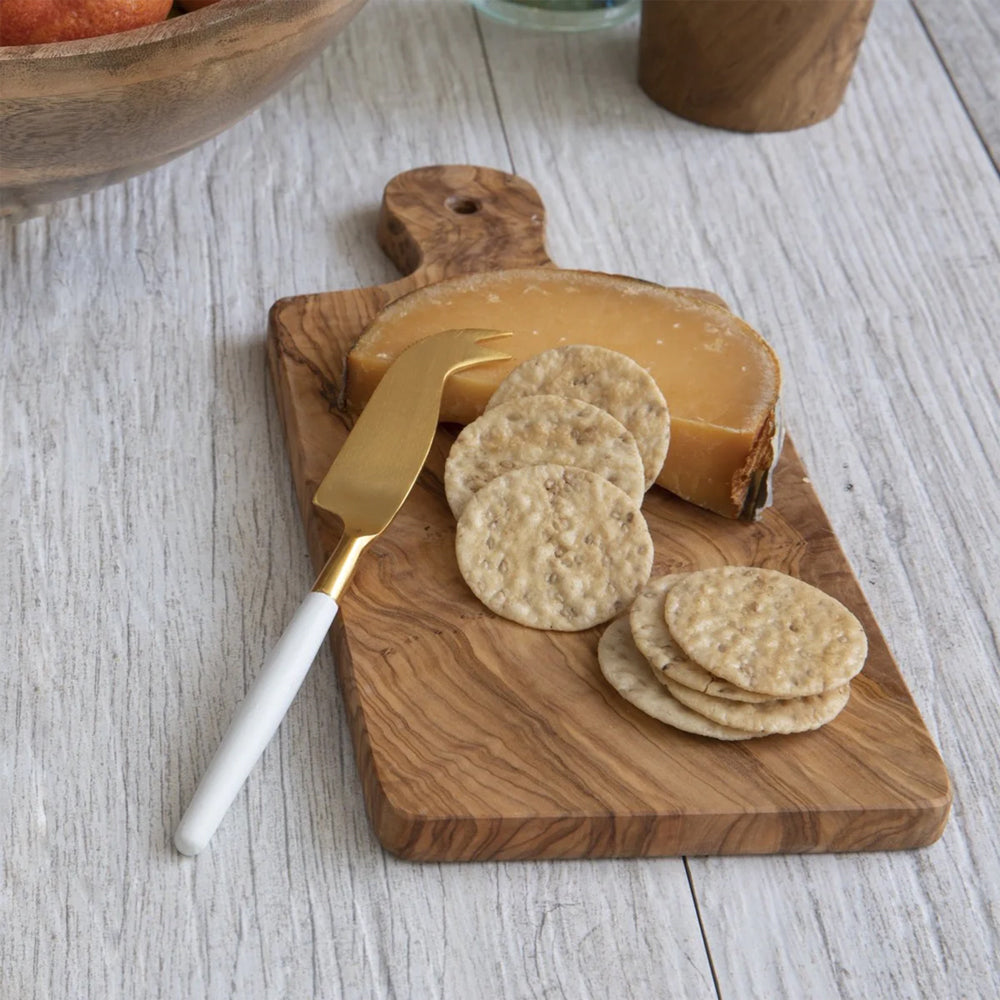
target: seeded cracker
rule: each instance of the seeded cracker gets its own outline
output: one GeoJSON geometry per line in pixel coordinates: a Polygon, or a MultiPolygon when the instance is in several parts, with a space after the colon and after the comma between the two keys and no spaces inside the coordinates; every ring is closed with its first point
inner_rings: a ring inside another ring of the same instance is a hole
{"type": "Polygon", "coordinates": [[[745,689],[783,698],[818,694],[845,684],[862,669],[867,653],[867,640],[861,624],[840,602],[812,586],[777,571],[748,567],[723,567],[692,572],[673,585],[666,594],[664,614],[670,632],[687,656],[711,673],[745,689]]]}
{"type": "Polygon", "coordinates": [[[633,435],[607,411],[581,400],[551,395],[539,395],[514,399],[493,408],[463,429],[452,446],[446,462],[444,482],[449,505],[457,519],[473,494],[498,475],[525,466],[540,464],[557,464],[587,469],[603,477],[626,492],[637,504],[641,504],[645,489],[643,463],[633,435]]]}
{"type": "Polygon", "coordinates": [[[714,676],[689,659],[673,638],[664,619],[665,596],[672,585],[683,578],[684,574],[671,574],[650,580],[636,598],[629,613],[630,626],[636,646],[648,661],[656,680],[665,684],[669,680],[697,691],[718,697],[744,702],[759,702],[772,700],[771,696],[743,690],[714,676]]]}
{"type": "Polygon", "coordinates": [[[607,411],[624,425],[635,437],[643,461],[646,489],[651,486],[663,467],[670,441],[670,416],[662,391],[649,373],[633,359],[616,351],[592,345],[566,345],[541,352],[516,366],[499,385],[487,405],[488,410],[513,398],[542,394],[552,394],[584,400],[607,411]]]}
{"type": "Polygon", "coordinates": [[[633,499],[601,477],[586,470],[549,464],[518,469],[493,479],[472,497],[459,519],[456,531],[456,553],[460,572],[475,595],[496,614],[531,627],[562,631],[579,631],[609,620],[629,605],[650,574],[654,549],[647,525],[633,499]]]}
{"type": "Polygon", "coordinates": [[[751,704],[715,697],[692,690],[668,678],[665,683],[667,688],[675,698],[692,710],[719,724],[750,731],[761,735],[798,733],[817,729],[835,718],[847,704],[850,693],[850,685],[846,684],[821,694],[789,699],[779,699],[751,704]]]}
{"type": "Polygon", "coordinates": [[[675,698],[666,687],[658,682],[650,671],[648,663],[634,643],[628,618],[623,616],[610,624],[601,636],[598,647],[599,664],[603,675],[622,697],[649,716],[683,731],[716,739],[733,741],[753,738],[757,734],[718,724],[688,709],[675,698]]]}

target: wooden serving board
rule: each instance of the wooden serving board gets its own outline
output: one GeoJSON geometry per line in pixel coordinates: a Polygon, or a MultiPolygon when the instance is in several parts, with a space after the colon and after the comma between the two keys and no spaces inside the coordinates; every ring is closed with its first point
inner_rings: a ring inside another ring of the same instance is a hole
{"type": "MultiPolygon", "coordinates": [[[[597,667],[598,629],[572,634],[535,631],[495,617],[470,594],[459,575],[454,552],[454,526],[442,485],[443,463],[456,429],[442,426],[419,482],[390,528],[364,555],[343,604],[332,639],[370,821],[384,847],[414,860],[466,860],[913,849],[941,835],[952,800],[947,773],[790,441],[786,440],[776,475],[774,504],[756,524],[737,523],[688,505],[654,486],[643,506],[655,544],[654,574],[729,563],[773,567],[800,577],[840,599],[862,620],[871,649],[844,713],[820,731],[727,744],[681,733],[641,714],[606,684],[597,667]]],[[[552,266],[544,246],[544,209],[533,187],[510,175],[471,166],[427,167],[398,176],[386,188],[378,231],[380,245],[407,276],[386,286],[285,298],[271,307],[269,357],[312,558],[318,569],[336,540],[337,526],[321,520],[310,499],[349,428],[339,407],[346,351],[378,309],[405,291],[449,275],[497,267],[552,266]]]]}

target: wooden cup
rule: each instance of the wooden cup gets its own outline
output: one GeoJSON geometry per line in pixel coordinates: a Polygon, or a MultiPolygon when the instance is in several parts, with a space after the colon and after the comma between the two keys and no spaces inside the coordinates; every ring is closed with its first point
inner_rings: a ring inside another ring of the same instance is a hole
{"type": "Polygon", "coordinates": [[[653,100],[679,116],[707,125],[747,132],[785,131],[811,125],[832,115],[841,104],[875,0],[643,0],[639,52],[639,85],[653,100]]]}

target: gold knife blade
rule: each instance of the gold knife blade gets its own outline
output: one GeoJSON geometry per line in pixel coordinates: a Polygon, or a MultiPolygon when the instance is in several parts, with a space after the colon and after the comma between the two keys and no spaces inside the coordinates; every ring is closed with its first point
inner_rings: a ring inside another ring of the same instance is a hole
{"type": "Polygon", "coordinates": [[[510,336],[510,332],[476,329],[450,330],[423,338],[406,348],[386,371],[315,493],[313,505],[338,517],[343,524],[343,535],[311,588],[336,599],[344,590],[365,547],[388,527],[410,492],[426,460],[439,418],[441,397],[445,381],[451,373],[487,362],[509,360],[509,355],[482,342],[510,336]]]}

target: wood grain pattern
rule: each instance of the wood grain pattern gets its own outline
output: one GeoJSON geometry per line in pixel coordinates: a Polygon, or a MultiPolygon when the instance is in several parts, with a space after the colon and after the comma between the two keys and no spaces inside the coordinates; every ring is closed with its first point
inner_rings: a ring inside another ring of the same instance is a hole
{"type": "MultiPolygon", "coordinates": [[[[653,489],[643,505],[656,548],[655,573],[728,563],[765,565],[794,574],[838,597],[860,617],[870,638],[869,659],[843,715],[818,733],[727,746],[673,731],[631,709],[606,687],[595,664],[598,629],[567,635],[529,630],[492,616],[470,595],[457,570],[453,549],[453,522],[442,491],[443,460],[454,434],[442,427],[424,473],[396,520],[364,559],[342,604],[347,633],[337,636],[337,660],[370,817],[382,844],[399,855],[419,861],[891,849],[926,845],[940,836],[950,807],[950,788],[941,762],[791,443],[787,441],[775,484],[776,504],[752,527],[727,521],[653,489]]],[[[545,264],[539,200],[507,174],[466,167],[438,167],[396,177],[388,187],[379,229],[385,249],[411,248],[395,262],[418,267],[401,285],[425,282],[424,261],[433,275],[459,273],[483,259],[492,267],[530,256],[545,264]],[[511,251],[524,224],[531,235],[526,252],[511,251]],[[420,219],[420,228],[403,237],[407,217],[420,219]]],[[[347,430],[347,420],[330,405],[340,397],[344,354],[392,288],[292,298],[274,305],[268,343],[299,499],[315,563],[321,564],[337,536],[311,512],[310,497],[347,430]]]]}
{"type": "Polygon", "coordinates": [[[788,372],[786,410],[797,447],[950,771],[956,798],[952,816],[941,840],[925,851],[881,855],[690,859],[688,864],[722,997],[952,997],[1000,993],[1000,930],[991,916],[1000,897],[1000,861],[995,840],[1000,780],[996,633],[1000,602],[991,580],[993,522],[1000,516],[1000,435],[997,430],[995,306],[1000,214],[998,179],[926,32],[908,3],[877,3],[848,94],[838,113],[814,128],[766,136],[718,132],[668,115],[652,102],[633,104],[634,50],[624,42],[567,45],[488,32],[487,45],[516,168],[537,182],[549,209],[549,244],[558,262],[623,270],[667,283],[688,281],[715,286],[774,342],[788,372]],[[553,127],[540,131],[517,111],[541,93],[553,127]],[[571,159],[559,153],[578,127],[593,141],[574,143],[571,159]],[[958,482],[982,484],[981,492],[955,490],[958,482]],[[788,948],[789,926],[803,947],[788,948]]]}
{"type": "Polygon", "coordinates": [[[170,849],[169,835],[247,684],[311,582],[264,354],[267,308],[282,294],[387,281],[395,272],[372,238],[382,178],[440,156],[503,165],[509,162],[474,16],[464,1],[378,0],[294,83],[233,129],[173,162],[125,183],[51,206],[43,216],[0,229],[0,357],[0,485],[6,509],[0,524],[0,667],[0,804],[8,821],[0,826],[0,993],[15,998],[321,998],[605,996],[611,984],[634,983],[633,998],[661,980],[700,1000],[716,996],[685,869],[680,860],[442,867],[399,862],[380,849],[368,823],[330,650],[324,650],[278,735],[210,851],[189,866],[170,849]],[[638,932],[636,910],[657,913],[638,932]]]}
{"type": "Polygon", "coordinates": [[[843,99],[875,0],[715,0],[643,0],[639,54],[639,83],[647,94],[669,110],[691,120],[713,126],[749,132],[780,131],[809,126],[834,114],[843,99]]]}
{"type": "Polygon", "coordinates": [[[915,6],[950,77],[982,140],[990,152],[994,164],[1000,171],[1000,6],[990,0],[956,0],[946,5],[933,0],[916,0],[915,6]]]}
{"type": "Polygon", "coordinates": [[[141,29],[74,41],[0,48],[0,215],[23,216],[47,202],[78,195],[153,168],[185,152],[240,120],[287,82],[340,33],[366,0],[224,0],[210,7],[141,29]]]}
{"type": "Polygon", "coordinates": [[[478,17],[466,0],[376,0],[294,82],[226,133],[152,172],[50,208],[16,227],[0,223],[0,581],[0,809],[0,994],[14,998],[269,1000],[291,997],[453,1000],[612,997],[624,1000],[958,1000],[1000,996],[1000,713],[1000,605],[994,541],[999,520],[1000,180],[970,116],[988,124],[994,0],[877,2],[847,97],[836,115],[811,129],[765,135],[715,131],[669,115],[636,87],[635,25],[576,36],[518,32],[478,17]],[[373,238],[383,181],[420,163],[482,162],[528,176],[546,201],[550,255],[559,263],[717,289],[776,344],[788,374],[786,408],[796,446],[946,764],[956,798],[942,838],[922,851],[413,865],[381,849],[368,821],[332,653],[327,647],[211,850],[189,864],[170,849],[169,835],[238,701],[311,579],[264,351],[267,308],[280,296],[392,282],[398,275],[373,238]]]}

